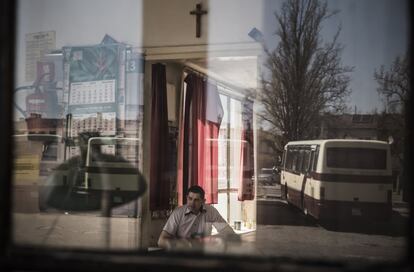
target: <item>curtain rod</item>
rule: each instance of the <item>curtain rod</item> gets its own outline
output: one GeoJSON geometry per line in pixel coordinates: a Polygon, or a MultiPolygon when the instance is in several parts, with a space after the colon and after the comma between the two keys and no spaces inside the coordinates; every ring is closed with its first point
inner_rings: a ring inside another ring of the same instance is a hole
{"type": "Polygon", "coordinates": [[[207,71],[206,69],[199,67],[195,68],[191,66],[195,66],[194,65],[190,63],[185,63],[184,72],[192,72],[204,78],[202,79],[212,82],[223,88],[222,89],[218,91],[234,98],[238,100],[241,100],[247,98],[247,90],[227,82],[222,79],[218,79],[216,75],[212,75],[212,73],[207,71]],[[231,90],[236,90],[241,91],[241,94],[233,91],[231,90]],[[204,70],[205,71],[200,71],[200,70],[204,70]]]}
{"type": "Polygon", "coordinates": [[[183,70],[183,72],[192,73],[196,74],[200,76],[205,80],[208,80],[213,81],[210,77],[210,80],[207,75],[202,72],[188,66],[185,66],[183,70]]]}

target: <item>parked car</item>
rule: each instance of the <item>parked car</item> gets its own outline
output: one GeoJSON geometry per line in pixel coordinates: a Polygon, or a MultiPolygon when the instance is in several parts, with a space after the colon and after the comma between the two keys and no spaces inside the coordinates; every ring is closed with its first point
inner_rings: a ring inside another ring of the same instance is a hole
{"type": "Polygon", "coordinates": [[[260,169],[258,176],[258,185],[267,186],[271,185],[280,184],[280,177],[279,173],[278,168],[274,167],[272,168],[264,168],[260,169]]]}

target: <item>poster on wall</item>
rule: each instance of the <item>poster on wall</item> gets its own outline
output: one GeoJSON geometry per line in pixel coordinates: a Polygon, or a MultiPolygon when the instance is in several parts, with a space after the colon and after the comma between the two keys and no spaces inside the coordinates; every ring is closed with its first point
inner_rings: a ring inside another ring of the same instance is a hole
{"type": "Polygon", "coordinates": [[[70,126],[69,137],[76,137],[83,132],[98,132],[101,136],[112,136],[117,134],[117,118],[122,120],[123,114],[121,110],[123,102],[125,81],[124,77],[125,65],[124,60],[125,46],[118,44],[101,44],[96,46],[74,47],[65,47],[63,51],[64,53],[64,69],[65,77],[64,90],[67,103],[67,113],[71,115],[71,122],[70,126]]]}
{"type": "Polygon", "coordinates": [[[25,39],[26,55],[25,53],[25,80],[29,82],[30,81],[34,81],[38,72],[37,70],[38,68],[37,63],[42,60],[42,59],[46,53],[55,49],[56,45],[56,35],[55,31],[48,31],[44,32],[31,33],[26,34],[25,39]]]}

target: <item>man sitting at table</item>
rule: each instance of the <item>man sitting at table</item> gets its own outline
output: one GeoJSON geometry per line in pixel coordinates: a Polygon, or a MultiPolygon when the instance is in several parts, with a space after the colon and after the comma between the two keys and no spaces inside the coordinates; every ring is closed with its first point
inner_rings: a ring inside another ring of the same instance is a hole
{"type": "Polygon", "coordinates": [[[170,242],[174,239],[188,239],[205,237],[211,235],[212,230],[212,226],[214,226],[220,235],[229,235],[234,237],[235,233],[233,230],[214,207],[205,204],[205,193],[202,187],[194,185],[188,189],[187,200],[187,204],[184,205],[175,209],[170,216],[163,229],[158,240],[158,246],[167,248],[172,246],[170,242]]]}

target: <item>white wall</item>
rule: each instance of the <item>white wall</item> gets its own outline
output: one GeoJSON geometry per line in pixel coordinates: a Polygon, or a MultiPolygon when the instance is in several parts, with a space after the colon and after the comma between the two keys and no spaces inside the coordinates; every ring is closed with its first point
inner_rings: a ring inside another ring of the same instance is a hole
{"type": "Polygon", "coordinates": [[[265,7],[265,1],[261,0],[209,0],[209,44],[224,43],[243,43],[247,42],[249,43],[253,41],[247,34],[255,27],[263,31],[263,11],[265,7]]]}
{"type": "MultiPolygon", "coordinates": [[[[225,50],[240,50],[240,44],[253,43],[253,39],[247,35],[254,28],[263,29],[263,11],[265,8],[265,0],[228,0],[224,1],[218,0],[201,0],[197,1],[191,0],[144,0],[143,12],[144,20],[144,47],[151,48],[165,47],[172,48],[176,46],[193,46],[197,45],[206,46],[202,50],[211,52],[215,52],[225,50]],[[195,9],[197,3],[202,3],[202,10],[207,10],[208,14],[202,16],[201,23],[201,37],[196,39],[196,20],[195,16],[189,13],[195,9]]],[[[190,54],[193,48],[186,49],[190,54]]]]}
{"type": "Polygon", "coordinates": [[[207,23],[206,25],[207,16],[202,16],[202,23],[201,38],[195,38],[196,31],[195,24],[196,20],[194,15],[190,15],[190,11],[195,9],[196,3],[201,2],[203,10],[207,7],[206,1],[182,0],[144,0],[143,4],[144,16],[144,43],[145,47],[163,46],[190,45],[201,44],[205,44],[207,40],[207,23]]]}

